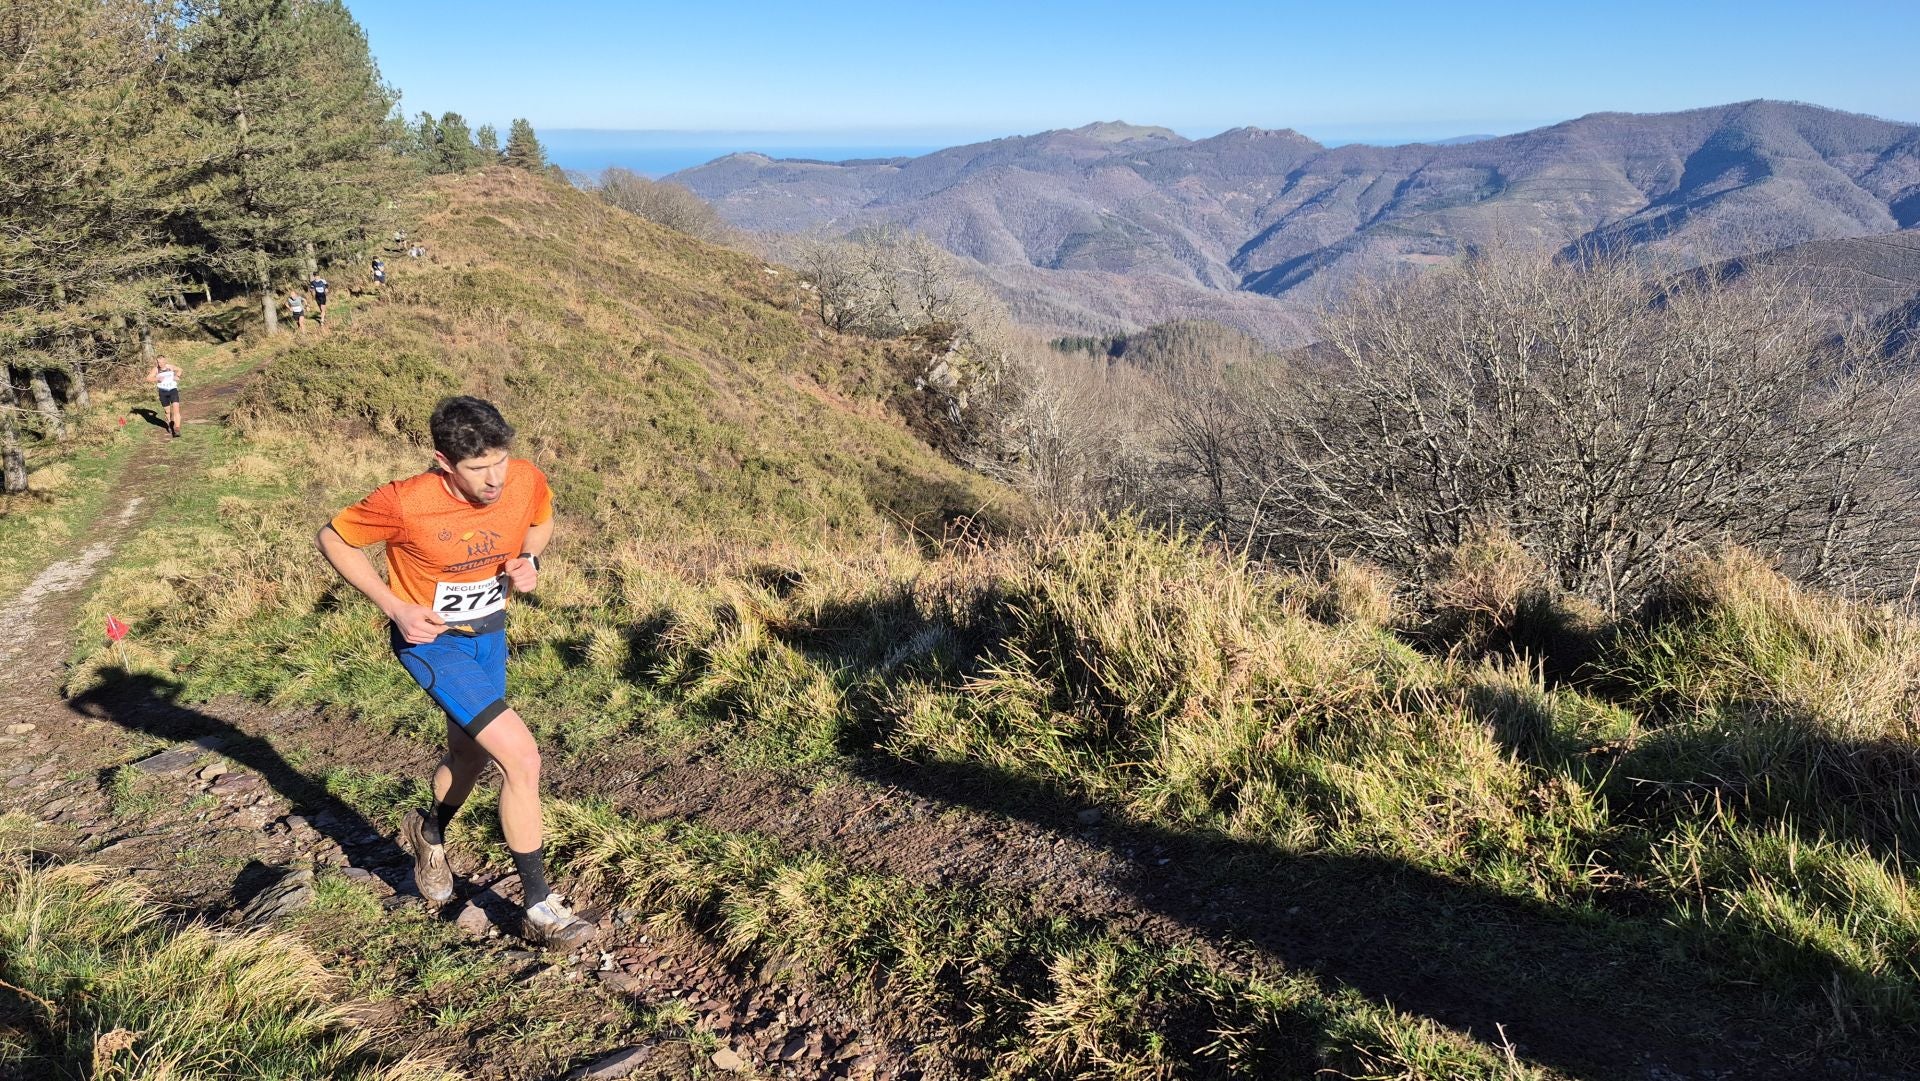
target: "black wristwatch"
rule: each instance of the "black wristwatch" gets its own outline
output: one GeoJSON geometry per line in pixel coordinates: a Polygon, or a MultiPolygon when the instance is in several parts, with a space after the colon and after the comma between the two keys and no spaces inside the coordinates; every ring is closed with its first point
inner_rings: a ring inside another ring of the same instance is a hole
{"type": "Polygon", "coordinates": [[[537,573],[540,569],[540,564],[538,556],[532,553],[522,552],[519,557],[526,559],[531,562],[537,573]]]}

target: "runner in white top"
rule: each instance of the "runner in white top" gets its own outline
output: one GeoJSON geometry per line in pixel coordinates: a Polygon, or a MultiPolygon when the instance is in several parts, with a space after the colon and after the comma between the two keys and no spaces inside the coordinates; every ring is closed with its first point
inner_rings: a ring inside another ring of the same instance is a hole
{"type": "Polygon", "coordinates": [[[164,422],[173,438],[180,438],[179,376],[183,373],[180,368],[164,356],[156,356],[154,365],[147,374],[147,381],[156,384],[164,422]]]}
{"type": "Polygon", "coordinates": [[[289,293],[287,300],[288,311],[294,323],[296,331],[302,330],[304,325],[304,318],[305,302],[303,294],[298,291],[289,293]]]}

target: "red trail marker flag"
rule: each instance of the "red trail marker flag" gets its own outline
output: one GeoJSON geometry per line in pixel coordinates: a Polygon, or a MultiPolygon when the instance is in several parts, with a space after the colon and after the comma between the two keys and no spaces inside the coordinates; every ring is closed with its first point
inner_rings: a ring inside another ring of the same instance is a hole
{"type": "Polygon", "coordinates": [[[107,637],[115,646],[121,662],[122,669],[126,669],[128,664],[124,645],[122,641],[130,631],[129,626],[110,614],[107,618],[105,626],[107,637]]]}

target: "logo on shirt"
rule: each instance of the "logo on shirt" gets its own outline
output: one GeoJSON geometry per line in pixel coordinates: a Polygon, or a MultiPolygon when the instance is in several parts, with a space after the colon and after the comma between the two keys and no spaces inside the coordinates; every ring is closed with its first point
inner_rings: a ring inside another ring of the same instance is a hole
{"type": "Polygon", "coordinates": [[[502,534],[491,530],[482,529],[461,534],[460,541],[466,545],[468,558],[477,558],[492,555],[496,550],[498,542],[502,538],[502,534]]]}

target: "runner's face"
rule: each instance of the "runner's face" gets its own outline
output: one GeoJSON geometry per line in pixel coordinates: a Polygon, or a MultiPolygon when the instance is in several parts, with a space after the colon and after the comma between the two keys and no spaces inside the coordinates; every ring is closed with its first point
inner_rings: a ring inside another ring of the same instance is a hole
{"type": "Polygon", "coordinates": [[[495,502],[500,496],[507,472],[509,456],[505,449],[497,449],[454,463],[436,451],[435,458],[457,494],[471,502],[489,504],[495,502]]]}

